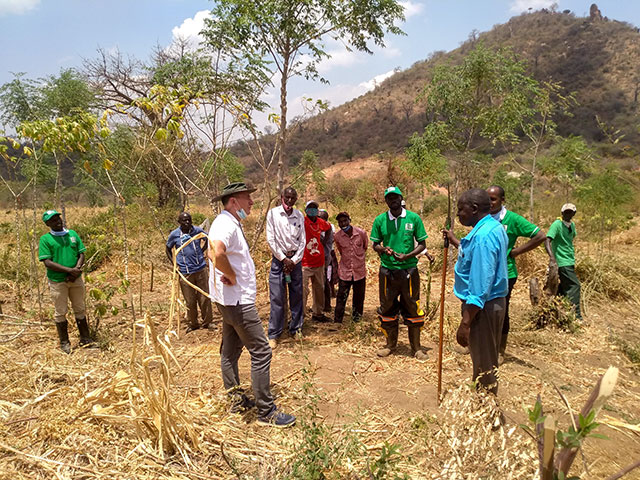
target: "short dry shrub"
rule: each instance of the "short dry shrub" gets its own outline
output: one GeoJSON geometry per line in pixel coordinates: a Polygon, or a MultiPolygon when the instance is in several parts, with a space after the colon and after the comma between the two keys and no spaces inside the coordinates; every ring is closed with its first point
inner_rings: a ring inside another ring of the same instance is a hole
{"type": "Polygon", "coordinates": [[[640,284],[640,269],[626,259],[612,255],[603,255],[596,260],[592,257],[588,256],[580,256],[577,261],[576,266],[576,273],[582,284],[583,291],[588,295],[592,293],[598,294],[612,300],[628,300],[633,298],[640,284]]]}
{"type": "Polygon", "coordinates": [[[579,323],[575,315],[574,307],[566,297],[560,296],[543,296],[539,304],[533,307],[526,316],[527,322],[535,329],[541,329],[549,327],[555,327],[573,333],[579,329],[579,323]]]}

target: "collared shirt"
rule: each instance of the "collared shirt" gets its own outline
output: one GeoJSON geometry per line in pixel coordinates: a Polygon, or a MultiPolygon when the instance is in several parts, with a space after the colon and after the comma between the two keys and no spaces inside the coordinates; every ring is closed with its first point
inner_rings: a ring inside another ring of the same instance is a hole
{"type": "Polygon", "coordinates": [[[301,211],[294,208],[292,214],[288,216],[282,205],[281,205],[270,210],[267,216],[266,225],[266,235],[268,244],[272,253],[275,258],[281,261],[286,257],[286,253],[295,251],[294,256],[290,258],[295,264],[299,263],[302,259],[304,253],[305,241],[304,216],[301,211]]]}
{"type": "MultiPolygon", "coordinates": [[[[43,261],[50,258],[52,261],[65,267],[72,268],[76,266],[78,260],[79,254],[85,252],[86,249],[77,233],[73,230],[68,230],[67,234],[61,236],[48,233],[41,237],[39,243],[39,260],[43,261]]],[[[47,268],[47,277],[53,282],[66,282],[67,273],[62,272],[58,272],[47,268]]]]}
{"type": "Polygon", "coordinates": [[[315,222],[311,221],[307,215],[304,222],[305,230],[306,244],[302,262],[303,267],[315,268],[324,266],[325,259],[323,241],[321,234],[331,229],[330,224],[322,219],[317,217],[315,222]]]}
{"type": "Polygon", "coordinates": [[[551,239],[551,243],[552,251],[559,267],[570,266],[575,265],[575,260],[574,239],[577,235],[575,223],[571,222],[569,227],[560,219],[556,219],[551,225],[547,233],[547,237],[551,239]]]}
{"type": "MultiPolygon", "coordinates": [[[[427,236],[423,223],[419,215],[403,208],[402,213],[397,217],[392,216],[390,211],[381,214],[377,216],[373,223],[370,239],[373,243],[380,243],[386,247],[390,247],[394,252],[405,254],[412,252],[415,248],[415,242],[420,242],[425,240],[427,236]]],[[[418,258],[416,257],[400,261],[394,256],[383,254],[381,257],[381,263],[383,267],[390,269],[406,269],[415,267],[418,263],[418,258]]]]}
{"type": "Polygon", "coordinates": [[[209,246],[213,249],[213,241],[219,240],[225,245],[227,258],[236,275],[236,284],[232,286],[224,285],[221,280],[223,273],[216,268],[210,268],[209,281],[209,291],[213,301],[225,306],[245,305],[255,303],[256,295],[256,287],[255,266],[250,253],[248,244],[239,221],[228,211],[223,210],[212,223],[209,235],[209,246]]]}
{"type": "Polygon", "coordinates": [[[491,216],[500,222],[503,226],[508,237],[507,258],[508,278],[517,278],[518,274],[517,271],[516,260],[510,254],[515,245],[518,237],[533,238],[541,229],[520,215],[512,211],[508,210],[503,206],[500,212],[491,216]]]}
{"type": "Polygon", "coordinates": [[[490,215],[486,215],[475,226],[467,236],[461,239],[458,254],[458,259],[455,266],[455,273],[454,294],[466,304],[472,304],[482,308],[486,302],[497,298],[506,297],[508,292],[507,259],[506,255],[508,240],[503,226],[490,215]]]}
{"type": "MultiPolygon", "coordinates": [[[[176,263],[183,275],[195,273],[205,268],[206,264],[206,257],[200,243],[204,240],[205,250],[207,243],[207,239],[203,238],[191,242],[178,253],[176,257],[176,263]]],[[[194,237],[201,233],[206,233],[200,227],[192,226],[190,233],[185,233],[179,228],[172,231],[169,236],[166,244],[169,249],[175,248],[178,249],[194,237]]]]}
{"type": "Polygon", "coordinates": [[[368,241],[366,232],[360,228],[352,226],[352,235],[350,236],[341,230],[336,232],[334,238],[336,247],[340,255],[340,259],[338,267],[338,275],[341,280],[348,281],[356,281],[360,280],[366,276],[366,266],[365,259],[368,246],[368,241]]]}

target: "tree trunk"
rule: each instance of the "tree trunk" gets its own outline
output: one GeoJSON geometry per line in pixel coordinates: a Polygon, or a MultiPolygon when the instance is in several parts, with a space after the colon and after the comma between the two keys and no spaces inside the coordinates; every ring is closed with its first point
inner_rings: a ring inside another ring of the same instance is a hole
{"type": "Polygon", "coordinates": [[[22,292],[20,284],[20,263],[21,257],[20,230],[20,219],[19,215],[20,205],[19,195],[14,196],[15,219],[14,223],[15,227],[16,255],[16,270],[15,275],[16,297],[16,306],[18,311],[23,311],[22,292]]]}
{"type": "Polygon", "coordinates": [[[281,193],[284,187],[284,167],[285,151],[287,127],[287,90],[289,54],[288,53],[283,56],[283,64],[280,91],[280,127],[278,139],[278,162],[277,167],[278,193],[281,193]]]}

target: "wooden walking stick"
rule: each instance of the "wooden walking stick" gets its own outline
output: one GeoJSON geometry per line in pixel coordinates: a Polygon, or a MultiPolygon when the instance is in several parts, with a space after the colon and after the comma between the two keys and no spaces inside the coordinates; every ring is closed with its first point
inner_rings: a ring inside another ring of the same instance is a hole
{"type": "MultiPolygon", "coordinates": [[[[443,252],[443,266],[441,282],[440,308],[439,331],[439,343],[438,366],[438,374],[437,397],[438,405],[441,401],[442,373],[443,343],[444,313],[444,308],[445,290],[449,244],[449,240],[445,235],[444,239],[443,252]]],[[[451,228],[451,200],[449,186],[447,184],[448,200],[448,214],[446,222],[446,228],[447,230],[451,228]]]]}

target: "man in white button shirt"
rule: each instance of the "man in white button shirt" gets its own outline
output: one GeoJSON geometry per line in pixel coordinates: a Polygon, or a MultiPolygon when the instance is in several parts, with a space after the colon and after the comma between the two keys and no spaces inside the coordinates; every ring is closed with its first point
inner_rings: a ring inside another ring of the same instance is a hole
{"type": "Polygon", "coordinates": [[[212,200],[222,200],[224,209],[213,222],[209,234],[209,255],[214,264],[210,270],[210,294],[223,318],[221,354],[221,366],[223,382],[232,399],[232,411],[239,412],[257,406],[259,424],[286,427],[295,424],[295,417],[279,411],[274,403],[270,388],[270,364],[272,353],[255,305],[256,295],[255,268],[241,224],[250,212],[253,202],[250,194],[256,190],[240,182],[227,185],[221,194],[212,200]],[[238,363],[243,347],[247,348],[251,357],[251,376],[255,402],[246,396],[240,386],[238,363]]]}
{"type": "Polygon", "coordinates": [[[270,313],[268,334],[270,347],[275,348],[284,328],[285,320],[285,307],[284,300],[288,291],[291,319],[289,323],[289,333],[294,337],[300,334],[303,324],[303,305],[302,260],[306,243],[305,239],[304,218],[302,212],[294,208],[298,197],[295,189],[289,185],[282,193],[281,205],[270,210],[266,220],[266,235],[268,244],[273,256],[269,276],[270,304],[270,313]]]}

